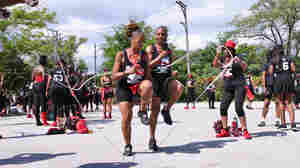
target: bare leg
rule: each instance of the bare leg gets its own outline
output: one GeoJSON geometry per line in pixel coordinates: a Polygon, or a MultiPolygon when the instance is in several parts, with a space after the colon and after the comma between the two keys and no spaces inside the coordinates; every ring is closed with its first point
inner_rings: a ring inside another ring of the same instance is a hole
{"type": "Polygon", "coordinates": [[[171,108],[173,104],[177,102],[177,101],[181,96],[184,89],[184,87],[179,81],[175,80],[171,80],[169,84],[168,91],[169,96],[170,98],[169,100],[166,108],[169,109],[171,108]]]}
{"type": "Polygon", "coordinates": [[[119,105],[122,116],[122,131],[124,140],[126,145],[131,144],[131,129],[132,113],[132,109],[133,105],[131,103],[127,102],[121,102],[119,105]]]}

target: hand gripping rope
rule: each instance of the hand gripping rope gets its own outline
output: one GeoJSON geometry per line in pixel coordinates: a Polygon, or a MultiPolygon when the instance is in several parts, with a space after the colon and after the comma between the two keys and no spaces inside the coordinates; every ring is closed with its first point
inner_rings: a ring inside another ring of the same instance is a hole
{"type": "Polygon", "coordinates": [[[225,48],[228,52],[229,50],[229,52],[231,56],[232,57],[233,57],[229,63],[224,66],[224,68],[218,75],[205,89],[195,100],[196,103],[202,95],[203,96],[206,92],[218,79],[224,75],[224,73],[228,70],[228,66],[229,68],[238,57],[237,56],[233,56],[230,50],[226,47],[225,48]]]}

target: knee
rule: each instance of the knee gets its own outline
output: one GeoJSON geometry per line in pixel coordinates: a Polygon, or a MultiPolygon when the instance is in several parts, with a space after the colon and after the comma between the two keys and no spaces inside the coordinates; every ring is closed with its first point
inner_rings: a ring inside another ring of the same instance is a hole
{"type": "Polygon", "coordinates": [[[141,87],[142,90],[152,90],[153,86],[152,88],[152,82],[148,80],[146,80],[142,82],[141,87]]]}
{"type": "Polygon", "coordinates": [[[242,117],[245,116],[244,109],[243,111],[243,106],[240,104],[239,103],[236,107],[236,112],[238,116],[238,117],[242,117]]]}
{"type": "Polygon", "coordinates": [[[220,112],[221,116],[227,116],[227,110],[221,109],[220,112]]]}
{"type": "Polygon", "coordinates": [[[184,89],[184,85],[178,81],[177,82],[177,91],[180,93],[182,93],[184,89]]]}
{"type": "Polygon", "coordinates": [[[228,114],[227,109],[223,106],[221,106],[220,109],[220,115],[223,116],[227,116],[228,114]]]}

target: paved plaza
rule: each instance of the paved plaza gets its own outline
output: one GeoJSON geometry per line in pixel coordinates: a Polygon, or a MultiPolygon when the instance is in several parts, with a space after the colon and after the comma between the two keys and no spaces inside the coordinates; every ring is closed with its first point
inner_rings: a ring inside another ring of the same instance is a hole
{"type": "MultiPolygon", "coordinates": [[[[300,148],[300,132],[296,133],[289,131],[279,131],[272,125],[274,120],[274,104],[271,105],[266,127],[262,128],[257,127],[263,106],[262,102],[254,102],[254,110],[246,110],[248,122],[249,131],[253,136],[253,140],[246,140],[242,137],[215,138],[215,133],[212,127],[214,122],[219,116],[219,109],[210,110],[207,103],[199,103],[196,110],[184,110],[184,104],[176,104],[171,111],[174,122],[173,127],[165,124],[160,115],[157,130],[157,138],[158,144],[161,148],[160,152],[154,153],[148,150],[149,130],[148,126],[144,126],[137,117],[136,108],[132,125],[132,137],[134,156],[130,157],[122,157],[124,145],[121,133],[121,122],[120,113],[117,106],[113,107],[113,120],[102,120],[102,113],[98,112],[91,112],[83,114],[87,117],[87,124],[92,133],[86,134],[45,135],[49,127],[39,127],[35,126],[34,119],[28,119],[23,116],[13,116],[0,118],[0,131],[5,138],[0,141],[1,146],[0,157],[0,168],[258,168],[269,167],[274,168],[291,167],[295,167],[299,164],[300,148]]],[[[234,104],[233,103],[230,108],[230,122],[234,116],[234,104]]],[[[300,121],[299,111],[296,111],[296,122],[300,121]]],[[[219,102],[215,104],[219,108],[219,102]]]]}

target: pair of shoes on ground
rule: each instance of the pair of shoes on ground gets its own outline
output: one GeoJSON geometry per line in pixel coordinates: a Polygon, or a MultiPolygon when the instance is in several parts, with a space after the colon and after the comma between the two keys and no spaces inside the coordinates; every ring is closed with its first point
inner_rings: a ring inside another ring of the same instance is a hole
{"type": "MultiPolygon", "coordinates": [[[[226,129],[222,129],[220,133],[216,134],[216,137],[219,138],[226,137],[230,137],[230,132],[228,128],[226,129]]],[[[242,134],[245,139],[252,139],[252,136],[250,134],[247,129],[245,129],[241,132],[244,134],[242,134]]]]}
{"type": "MultiPolygon", "coordinates": [[[[152,152],[157,152],[159,149],[159,147],[158,147],[155,139],[153,138],[151,138],[148,145],[149,150],[154,151],[152,152]]],[[[125,145],[125,146],[123,154],[125,156],[131,156],[133,155],[132,146],[131,144],[129,144],[125,145]]]]}

